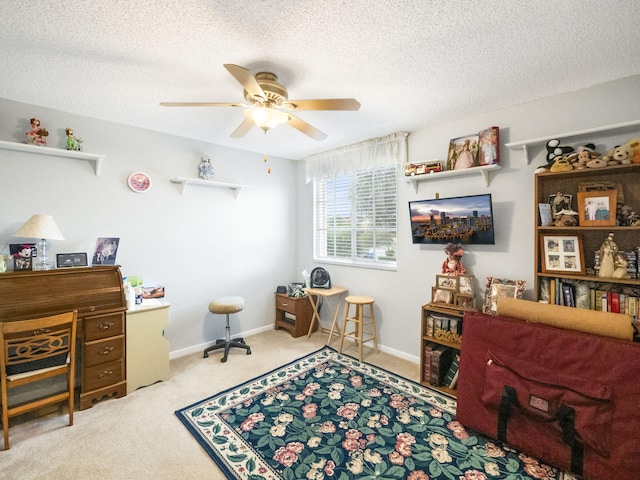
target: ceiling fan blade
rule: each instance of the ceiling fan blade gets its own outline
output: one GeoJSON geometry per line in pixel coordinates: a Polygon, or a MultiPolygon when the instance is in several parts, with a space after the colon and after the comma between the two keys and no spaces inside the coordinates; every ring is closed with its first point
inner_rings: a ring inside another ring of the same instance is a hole
{"type": "Polygon", "coordinates": [[[283,101],[281,106],[288,109],[297,110],[337,110],[356,111],[360,109],[360,104],[356,99],[350,98],[346,98],[342,99],[323,99],[301,100],[291,100],[283,101]]]}
{"type": "Polygon", "coordinates": [[[246,105],[239,103],[230,103],[208,102],[161,102],[160,104],[161,106],[176,107],[246,107],[246,105]]]}
{"type": "Polygon", "coordinates": [[[288,125],[289,125],[303,133],[308,136],[317,141],[323,140],[327,138],[327,134],[323,132],[304,121],[292,115],[289,115],[288,125]]]}
{"type": "Polygon", "coordinates": [[[262,102],[267,100],[267,96],[256,80],[254,75],[246,68],[232,64],[224,64],[225,67],[251,96],[262,102]]]}
{"type": "Polygon", "coordinates": [[[236,129],[231,135],[231,138],[240,138],[245,136],[254,125],[254,121],[250,118],[245,118],[245,119],[236,129]]]}

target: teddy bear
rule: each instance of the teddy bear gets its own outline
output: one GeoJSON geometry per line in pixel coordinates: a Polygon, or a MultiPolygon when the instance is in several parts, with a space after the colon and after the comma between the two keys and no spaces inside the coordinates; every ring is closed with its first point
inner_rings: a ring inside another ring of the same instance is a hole
{"type": "Polygon", "coordinates": [[[547,160],[549,165],[558,157],[574,152],[574,148],[567,146],[561,146],[560,143],[561,141],[558,139],[553,139],[548,141],[546,145],[547,153],[547,160]]]}
{"type": "Polygon", "coordinates": [[[587,168],[588,163],[592,160],[601,157],[600,153],[595,151],[595,145],[591,143],[579,146],[573,165],[574,169],[582,169],[587,168]]]}
{"type": "Polygon", "coordinates": [[[624,145],[627,145],[630,150],[631,148],[632,154],[630,158],[633,163],[640,163],[640,139],[634,139],[629,141],[624,145]]]}

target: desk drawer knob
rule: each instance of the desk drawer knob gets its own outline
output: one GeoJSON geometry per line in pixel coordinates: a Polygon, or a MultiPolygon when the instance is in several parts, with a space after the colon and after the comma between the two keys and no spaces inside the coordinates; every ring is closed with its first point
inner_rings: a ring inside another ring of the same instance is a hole
{"type": "Polygon", "coordinates": [[[116,347],[110,346],[105,346],[99,353],[102,355],[107,355],[111,353],[114,349],[116,347]]]}
{"type": "Polygon", "coordinates": [[[288,303],[282,303],[283,308],[284,307],[287,307],[288,305],[288,303]]]}
{"type": "Polygon", "coordinates": [[[105,370],[99,374],[99,378],[102,379],[103,379],[113,374],[113,371],[111,371],[105,370]]]}
{"type": "Polygon", "coordinates": [[[112,327],[114,326],[114,322],[104,322],[99,325],[99,329],[102,330],[107,330],[112,327]]]}

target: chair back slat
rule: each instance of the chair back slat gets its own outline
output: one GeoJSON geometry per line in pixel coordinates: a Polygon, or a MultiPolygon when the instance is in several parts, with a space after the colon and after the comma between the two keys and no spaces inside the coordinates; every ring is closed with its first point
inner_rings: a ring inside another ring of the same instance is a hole
{"type": "Polygon", "coordinates": [[[46,317],[26,320],[0,322],[0,345],[2,349],[0,356],[1,415],[4,434],[4,448],[9,449],[8,418],[51,404],[66,401],[69,406],[69,425],[73,424],[75,360],[77,321],[77,311],[65,313],[46,317]],[[9,388],[26,384],[65,373],[67,384],[66,394],[45,395],[33,401],[10,407],[8,394],[9,388]]]}

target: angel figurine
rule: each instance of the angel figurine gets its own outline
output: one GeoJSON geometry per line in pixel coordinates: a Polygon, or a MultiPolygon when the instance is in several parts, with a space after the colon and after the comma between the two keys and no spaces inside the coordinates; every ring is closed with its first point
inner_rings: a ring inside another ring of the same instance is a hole
{"type": "Polygon", "coordinates": [[[210,162],[210,158],[207,156],[204,157],[203,156],[199,165],[199,177],[200,177],[206,180],[210,180],[214,177],[213,167],[210,162]]]}

